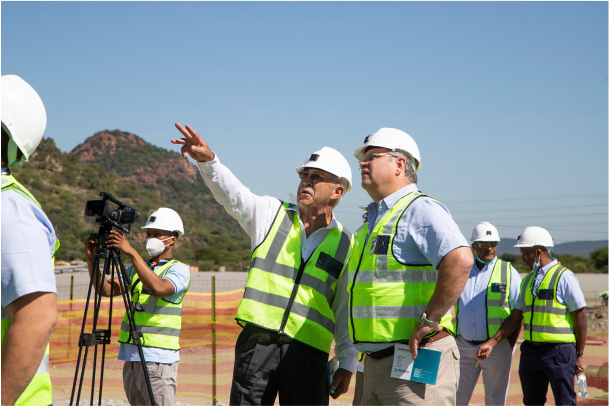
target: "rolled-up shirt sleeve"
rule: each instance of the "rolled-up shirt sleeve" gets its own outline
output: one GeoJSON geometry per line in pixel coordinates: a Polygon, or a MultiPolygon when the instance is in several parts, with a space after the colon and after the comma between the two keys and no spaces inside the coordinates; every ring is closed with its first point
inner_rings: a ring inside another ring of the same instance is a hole
{"type": "Polygon", "coordinates": [[[564,271],[558,283],[556,295],[558,302],[567,306],[568,310],[571,312],[578,310],[587,306],[585,300],[583,293],[581,289],[577,278],[572,271],[564,271]]]}

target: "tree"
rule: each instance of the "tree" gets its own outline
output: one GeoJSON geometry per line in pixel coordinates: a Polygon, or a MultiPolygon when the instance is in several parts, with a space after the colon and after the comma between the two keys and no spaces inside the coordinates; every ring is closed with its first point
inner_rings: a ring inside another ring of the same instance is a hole
{"type": "Polygon", "coordinates": [[[590,258],[593,262],[596,269],[603,273],[608,273],[608,246],[605,246],[594,251],[590,253],[590,258]]]}

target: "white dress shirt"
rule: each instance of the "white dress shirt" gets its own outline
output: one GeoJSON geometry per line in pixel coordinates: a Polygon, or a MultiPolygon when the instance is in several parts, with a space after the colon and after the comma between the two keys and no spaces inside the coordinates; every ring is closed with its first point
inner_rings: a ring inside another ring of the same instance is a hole
{"type": "MultiPolygon", "coordinates": [[[[225,208],[229,215],[235,218],[251,239],[251,245],[252,251],[263,242],[271,228],[276,215],[282,203],[279,199],[268,196],[259,196],[254,194],[237,179],[228,168],[221,164],[216,153],[213,160],[206,162],[198,162],[201,175],[217,201],[225,208]]],[[[348,294],[347,290],[348,274],[346,271],[337,282],[334,298],[331,303],[335,318],[335,328],[334,335],[336,356],[339,362],[339,367],[349,371],[355,373],[359,354],[354,348],[349,336],[348,319],[348,294]]],[[[338,224],[333,214],[329,225],[314,232],[307,239],[300,215],[299,207],[295,207],[301,226],[301,252],[303,259],[307,260],[332,228],[338,228],[338,224]]]]}

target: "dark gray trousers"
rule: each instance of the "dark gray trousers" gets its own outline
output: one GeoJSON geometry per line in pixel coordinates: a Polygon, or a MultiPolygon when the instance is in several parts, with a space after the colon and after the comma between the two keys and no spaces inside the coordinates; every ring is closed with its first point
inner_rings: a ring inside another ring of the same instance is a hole
{"type": "Polygon", "coordinates": [[[315,348],[277,333],[247,324],[239,336],[236,344],[233,377],[230,400],[230,405],[273,405],[278,393],[280,405],[329,405],[327,373],[328,354],[315,348]]]}

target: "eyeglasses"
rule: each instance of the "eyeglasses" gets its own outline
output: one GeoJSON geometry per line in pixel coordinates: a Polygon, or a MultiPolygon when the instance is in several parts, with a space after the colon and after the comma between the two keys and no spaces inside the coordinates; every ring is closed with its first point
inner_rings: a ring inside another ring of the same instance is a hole
{"type": "Polygon", "coordinates": [[[304,180],[308,178],[310,175],[311,179],[311,183],[315,184],[319,182],[323,179],[325,179],[330,182],[336,183],[340,183],[338,181],[330,178],[326,176],[320,174],[316,172],[302,171],[299,174],[299,176],[300,180],[304,180]]]}
{"type": "Polygon", "coordinates": [[[364,156],[360,161],[359,159],[359,164],[363,163],[367,163],[377,158],[377,157],[388,156],[392,156],[391,153],[368,153],[364,155],[364,156]]]}
{"type": "Polygon", "coordinates": [[[487,249],[491,247],[497,247],[498,243],[499,242],[476,242],[479,248],[483,249],[487,249]]]}

